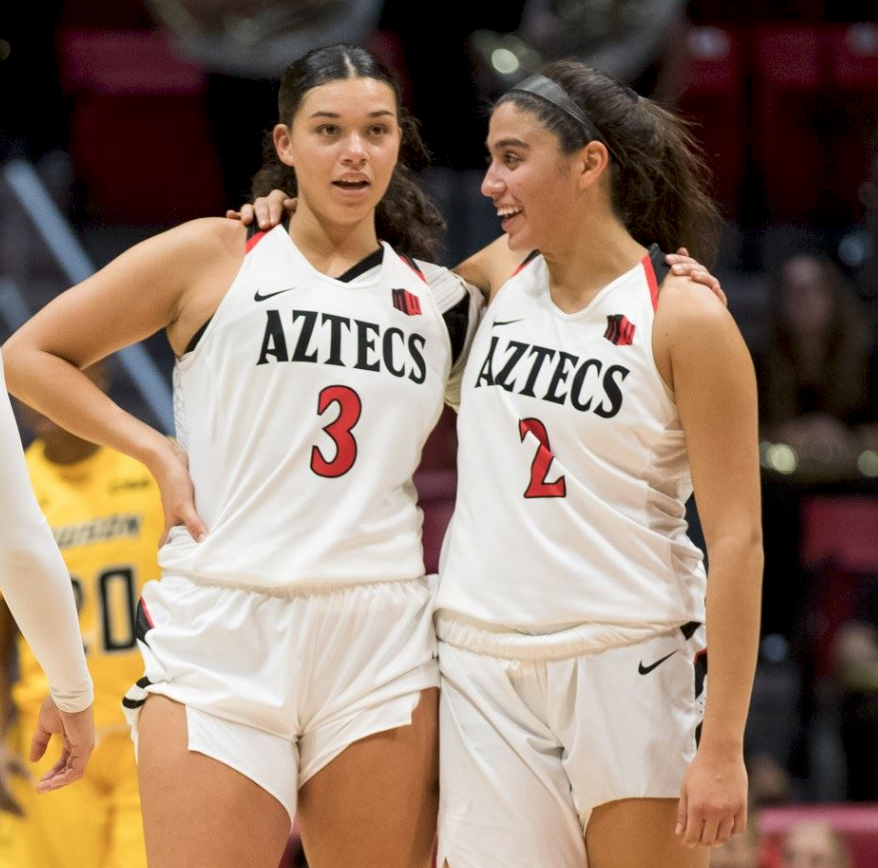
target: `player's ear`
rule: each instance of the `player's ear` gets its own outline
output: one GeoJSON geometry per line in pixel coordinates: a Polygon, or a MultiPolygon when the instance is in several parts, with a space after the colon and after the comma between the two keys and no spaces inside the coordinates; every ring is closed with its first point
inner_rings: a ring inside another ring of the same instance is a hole
{"type": "Polygon", "coordinates": [[[286,124],[276,124],[273,130],[272,137],[278,157],[282,162],[291,167],[295,167],[292,152],[291,130],[286,124]]]}

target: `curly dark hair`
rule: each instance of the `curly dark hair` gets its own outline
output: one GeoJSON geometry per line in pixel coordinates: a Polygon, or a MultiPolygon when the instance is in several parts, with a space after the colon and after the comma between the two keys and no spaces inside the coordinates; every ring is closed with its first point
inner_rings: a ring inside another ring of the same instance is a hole
{"type": "MultiPolygon", "coordinates": [[[[307,92],[313,88],[339,79],[366,78],[378,80],[390,86],[395,95],[402,136],[399,160],[393,172],[388,189],[376,208],[376,231],[379,237],[389,243],[400,252],[426,260],[435,260],[438,256],[440,237],[446,224],[437,207],[420,187],[414,173],[429,164],[429,156],[419,132],[417,122],[401,104],[400,89],[389,71],[367,49],[347,44],[337,44],[315,49],[289,65],[283,73],[278,96],[279,122],[290,123],[307,92]]],[[[250,197],[266,196],[272,189],[282,189],[292,196],[296,195],[298,187],[294,169],[278,160],[270,132],[263,143],[263,165],[253,178],[250,197]]]]}

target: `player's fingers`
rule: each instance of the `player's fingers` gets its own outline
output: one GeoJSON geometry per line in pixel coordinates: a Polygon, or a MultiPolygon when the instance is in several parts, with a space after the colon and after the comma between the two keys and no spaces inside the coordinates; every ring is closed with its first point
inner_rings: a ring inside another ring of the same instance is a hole
{"type": "Polygon", "coordinates": [[[48,746],[52,734],[38,724],[37,728],[31,741],[29,757],[31,762],[36,762],[43,756],[48,746]]]}
{"type": "Polygon", "coordinates": [[[717,839],[720,823],[720,818],[713,816],[705,818],[702,828],[701,834],[697,843],[705,847],[713,847],[717,839]]]}
{"type": "Polygon", "coordinates": [[[697,807],[691,799],[688,801],[686,821],[686,827],[682,837],[682,843],[686,846],[691,848],[697,846],[701,838],[704,825],[704,812],[697,807]]]}
{"type": "Polygon", "coordinates": [[[295,212],[297,205],[297,198],[293,197],[284,199],[283,206],[285,211],[295,212]]]}
{"type": "Polygon", "coordinates": [[[44,775],[41,779],[36,788],[38,793],[44,793],[55,790],[73,783],[82,777],[82,770],[77,769],[67,766],[56,771],[54,769],[44,775]]]}
{"type": "Polygon", "coordinates": [[[713,846],[717,847],[727,843],[735,831],[735,816],[731,815],[723,820],[719,823],[715,840],[713,846]]]}
{"type": "Polygon", "coordinates": [[[244,203],[240,209],[240,221],[246,226],[252,225],[256,217],[253,205],[249,203],[244,203]]]}
{"type": "Polygon", "coordinates": [[[272,225],[272,204],[270,200],[264,199],[260,199],[254,204],[253,209],[256,221],[260,229],[265,230],[270,229],[272,225]]]}
{"type": "Polygon", "coordinates": [[[675,836],[682,837],[685,833],[688,808],[688,797],[685,788],[683,788],[678,804],[675,832],[675,836]]]}
{"type": "Polygon", "coordinates": [[[234,219],[241,220],[241,213],[238,211],[232,209],[228,209],[225,213],[225,217],[229,219],[234,219]]]}
{"type": "Polygon", "coordinates": [[[184,523],[192,537],[197,542],[201,542],[206,537],[207,529],[191,504],[186,504],[181,511],[181,517],[184,523]]]}
{"type": "Polygon", "coordinates": [[[679,255],[688,257],[690,255],[687,248],[685,247],[682,247],[678,248],[677,253],[679,255]]]}

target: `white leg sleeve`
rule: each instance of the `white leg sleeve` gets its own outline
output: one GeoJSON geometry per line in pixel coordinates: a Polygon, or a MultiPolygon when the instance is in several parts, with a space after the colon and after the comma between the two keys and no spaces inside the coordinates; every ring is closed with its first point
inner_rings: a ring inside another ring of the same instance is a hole
{"type": "Polygon", "coordinates": [[[25,639],[48,677],[52,697],[60,711],[75,712],[87,708],[93,701],[92,681],[88,673],[69,574],[46,521],[39,509],[28,475],[19,434],[5,386],[0,361],[0,589],[25,639]]]}

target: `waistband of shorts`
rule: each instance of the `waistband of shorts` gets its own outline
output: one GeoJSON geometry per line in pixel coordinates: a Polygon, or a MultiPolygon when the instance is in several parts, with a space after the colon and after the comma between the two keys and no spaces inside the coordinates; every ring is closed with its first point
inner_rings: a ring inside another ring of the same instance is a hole
{"type": "Polygon", "coordinates": [[[431,574],[401,579],[359,581],[347,580],[323,580],[303,581],[285,586],[266,586],[249,583],[245,580],[231,580],[227,581],[182,571],[175,571],[162,574],[162,581],[172,581],[179,580],[204,587],[211,588],[242,591],[268,597],[275,597],[283,599],[294,599],[308,597],[326,597],[336,594],[342,594],[361,590],[365,593],[388,589],[404,589],[423,586],[434,592],[438,581],[438,576],[431,574]]]}
{"type": "Polygon", "coordinates": [[[682,625],[653,623],[640,625],[584,623],[551,632],[538,634],[520,632],[513,627],[488,623],[446,610],[439,610],[435,619],[438,638],[450,645],[475,653],[505,659],[535,659],[554,660],[596,653],[649,640],[654,637],[677,629],[682,625]]]}

